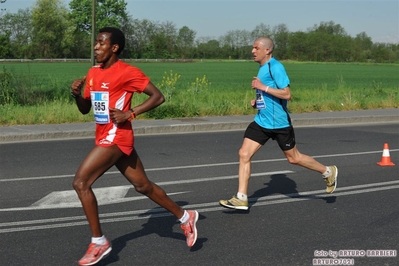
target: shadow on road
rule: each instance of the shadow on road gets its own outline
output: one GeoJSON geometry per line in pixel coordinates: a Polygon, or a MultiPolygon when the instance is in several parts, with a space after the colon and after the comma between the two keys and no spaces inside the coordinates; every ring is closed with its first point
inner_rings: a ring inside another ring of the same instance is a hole
{"type": "MultiPolygon", "coordinates": [[[[139,216],[146,216],[150,215],[148,219],[147,223],[143,224],[141,230],[129,233],[112,240],[112,250],[110,254],[96,265],[107,265],[119,261],[119,254],[126,246],[128,241],[152,234],[156,234],[162,237],[172,238],[176,239],[181,240],[183,245],[186,245],[186,238],[183,231],[176,233],[173,229],[176,224],[180,225],[179,221],[177,220],[175,216],[165,210],[165,212],[160,212],[161,207],[156,208],[152,209],[145,213],[139,216]]],[[[207,241],[207,238],[198,238],[194,246],[189,250],[193,252],[202,248],[203,243],[207,241]]],[[[187,202],[175,202],[180,206],[187,205],[187,202]]],[[[205,219],[206,217],[200,214],[199,216],[199,220],[205,219]]]]}
{"type": "Polygon", "coordinates": [[[333,203],[337,200],[335,196],[329,196],[307,195],[302,195],[297,191],[297,187],[296,182],[289,178],[284,174],[276,174],[271,176],[271,179],[269,183],[265,183],[266,187],[260,189],[254,192],[254,194],[250,196],[251,205],[255,204],[259,198],[267,196],[274,194],[281,194],[291,198],[319,199],[323,200],[327,203],[333,203]]]}
{"type": "MultiPolygon", "coordinates": [[[[259,199],[276,194],[281,194],[286,196],[290,198],[295,198],[314,199],[323,200],[327,203],[334,203],[336,200],[336,196],[329,196],[307,195],[301,195],[297,190],[297,186],[296,182],[289,178],[284,174],[276,174],[270,176],[271,180],[267,183],[264,184],[265,186],[254,192],[249,198],[249,207],[256,204],[259,199]]],[[[231,211],[226,210],[225,213],[248,213],[248,211],[236,210],[229,210],[231,211]]]]}

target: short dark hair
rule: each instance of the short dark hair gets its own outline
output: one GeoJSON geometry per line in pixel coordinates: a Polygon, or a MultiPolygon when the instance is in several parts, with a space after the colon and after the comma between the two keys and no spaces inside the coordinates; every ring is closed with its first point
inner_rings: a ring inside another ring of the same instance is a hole
{"type": "Polygon", "coordinates": [[[117,53],[118,56],[123,50],[125,46],[125,36],[123,32],[119,29],[114,27],[104,27],[99,30],[99,33],[105,32],[110,33],[110,39],[111,45],[116,44],[119,46],[117,53]]]}

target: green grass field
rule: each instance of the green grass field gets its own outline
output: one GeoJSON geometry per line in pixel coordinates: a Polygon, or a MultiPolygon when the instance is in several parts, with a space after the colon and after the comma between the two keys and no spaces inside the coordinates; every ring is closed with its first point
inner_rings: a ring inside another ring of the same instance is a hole
{"type": "MultiPolygon", "coordinates": [[[[151,112],[141,115],[140,119],[157,119],[182,117],[232,115],[253,114],[254,110],[249,105],[249,101],[255,96],[250,82],[257,73],[259,65],[253,62],[219,61],[207,61],[205,62],[179,63],[131,63],[144,71],[163,92],[167,99],[165,103],[151,112]]],[[[290,113],[387,108],[397,108],[399,104],[399,66],[394,64],[373,64],[317,63],[283,62],[291,81],[292,99],[289,104],[290,113]]],[[[69,95],[70,85],[74,79],[85,76],[91,63],[72,63],[68,62],[46,63],[0,63],[0,109],[2,114],[0,125],[83,122],[93,120],[91,115],[84,116],[79,113],[69,95]]],[[[132,105],[136,105],[145,99],[145,95],[135,95],[132,105]]]]}

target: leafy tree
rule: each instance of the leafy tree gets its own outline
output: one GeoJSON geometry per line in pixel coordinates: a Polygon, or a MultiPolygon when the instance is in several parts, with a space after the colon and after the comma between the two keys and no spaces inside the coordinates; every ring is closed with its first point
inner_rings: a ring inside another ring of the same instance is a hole
{"type": "Polygon", "coordinates": [[[270,26],[263,23],[259,24],[260,25],[255,26],[254,30],[251,31],[251,34],[252,42],[259,37],[264,36],[269,37],[273,37],[272,32],[270,26]]]}
{"type": "Polygon", "coordinates": [[[289,43],[287,57],[293,60],[302,61],[306,61],[310,60],[308,56],[310,54],[315,52],[311,50],[311,43],[309,35],[307,33],[300,31],[292,33],[291,33],[289,37],[289,43]]]}
{"type": "Polygon", "coordinates": [[[336,24],[332,21],[327,21],[329,22],[320,22],[319,26],[315,25],[309,29],[309,32],[316,32],[328,34],[333,35],[337,35],[346,36],[347,34],[345,30],[340,24],[336,24]]]}
{"type": "Polygon", "coordinates": [[[137,40],[134,34],[134,27],[133,29],[134,19],[129,15],[128,14],[127,18],[122,21],[121,30],[124,32],[126,40],[124,50],[122,51],[121,58],[137,58],[137,54],[135,50],[137,44],[137,40]]]}
{"type": "Polygon", "coordinates": [[[33,38],[31,16],[31,11],[28,7],[27,9],[19,9],[17,13],[14,14],[10,13],[6,13],[4,16],[0,17],[0,34],[9,35],[9,41],[8,45],[11,52],[10,57],[13,58],[32,58],[32,40],[33,38]]]}
{"type": "MultiPolygon", "coordinates": [[[[242,59],[249,59],[253,41],[260,36],[269,36],[274,40],[276,49],[274,55],[279,59],[291,59],[301,61],[360,61],[373,60],[377,62],[399,62],[399,44],[373,43],[364,31],[353,38],[348,35],[342,26],[331,21],[323,22],[310,28],[305,32],[289,32],[286,24],[279,24],[271,30],[270,26],[262,23],[256,26],[252,31],[242,30],[230,30],[216,40],[214,37],[202,37],[195,39],[196,32],[185,26],[178,30],[173,22],[154,22],[147,19],[141,20],[135,19],[126,12],[126,0],[97,0],[96,17],[96,28],[101,28],[105,26],[114,26],[122,29],[126,37],[126,46],[121,56],[125,58],[190,58],[219,59],[223,58],[242,59]]],[[[37,0],[32,9],[20,10],[15,14],[8,13],[0,17],[0,57],[17,58],[33,58],[37,57],[54,58],[66,57],[71,58],[87,58],[92,51],[91,36],[92,0],[70,0],[70,12],[62,4],[62,0],[37,0]]]]}
{"type": "Polygon", "coordinates": [[[357,34],[353,41],[357,42],[360,46],[360,49],[366,50],[371,49],[371,48],[373,44],[372,39],[364,32],[357,34]]]}
{"type": "Polygon", "coordinates": [[[152,53],[153,57],[148,57],[150,53],[147,53],[146,58],[152,58],[169,59],[171,58],[171,54],[169,49],[168,51],[168,44],[169,42],[168,37],[164,32],[160,32],[151,37],[151,41],[152,53]]]}
{"type": "Polygon", "coordinates": [[[152,23],[147,20],[140,21],[136,20],[136,24],[134,27],[133,33],[138,45],[137,44],[138,48],[141,53],[143,58],[157,58],[164,59],[177,58],[178,54],[176,53],[178,36],[176,27],[174,23],[169,21],[162,23],[152,23]],[[141,24],[144,27],[140,27],[141,24]]]}
{"type": "Polygon", "coordinates": [[[250,32],[246,30],[230,30],[224,35],[219,38],[219,40],[222,46],[227,45],[231,47],[232,48],[238,48],[244,46],[252,45],[253,41],[252,37],[250,32]]]}
{"type": "MultiPolygon", "coordinates": [[[[116,27],[121,28],[124,20],[128,19],[128,15],[126,11],[126,7],[127,3],[123,0],[97,0],[96,15],[96,28],[99,29],[106,26],[112,26],[116,27]]],[[[71,18],[77,27],[78,31],[84,32],[90,35],[92,28],[92,10],[93,0],[71,0],[69,5],[71,12],[71,18]]]]}
{"type": "Polygon", "coordinates": [[[159,58],[171,59],[169,58],[177,58],[178,56],[176,52],[178,32],[176,26],[173,22],[169,21],[167,21],[162,23],[158,26],[158,30],[157,33],[154,37],[155,46],[156,48],[160,47],[161,49],[159,49],[158,53],[162,55],[159,58]],[[164,48],[163,51],[161,47],[165,47],[164,48]],[[160,42],[164,42],[163,44],[160,42]]]}
{"type": "Polygon", "coordinates": [[[368,35],[364,32],[363,32],[356,35],[351,44],[351,55],[352,61],[357,61],[359,62],[364,61],[370,58],[372,45],[373,45],[371,38],[367,36],[368,35]]]}
{"type": "Polygon", "coordinates": [[[385,63],[393,62],[394,60],[394,54],[392,49],[391,49],[390,45],[383,43],[377,43],[373,45],[371,51],[371,57],[376,63],[380,63],[387,62],[385,63]]]}
{"type": "Polygon", "coordinates": [[[222,50],[223,52],[219,58],[227,58],[225,57],[237,59],[242,58],[247,58],[250,51],[249,47],[252,46],[253,40],[251,36],[251,32],[244,30],[231,30],[224,35],[219,38],[220,44],[223,48],[222,50]]]}
{"type": "Polygon", "coordinates": [[[143,20],[133,19],[129,25],[129,34],[127,34],[127,39],[133,49],[133,58],[154,58],[155,54],[153,45],[149,46],[151,42],[151,37],[156,34],[157,27],[155,23],[151,21],[146,19],[143,20]],[[150,56],[149,51],[152,51],[150,56]],[[143,56],[145,52],[146,56],[143,56]]]}
{"type": "Polygon", "coordinates": [[[220,43],[216,40],[212,39],[214,40],[210,40],[207,42],[198,44],[198,49],[197,47],[198,53],[198,57],[201,58],[210,58],[215,59],[213,58],[218,58],[219,53],[220,49],[220,43]]]}
{"type": "Polygon", "coordinates": [[[87,34],[80,33],[76,32],[76,26],[69,19],[65,28],[65,32],[64,37],[61,44],[62,48],[62,54],[67,58],[86,58],[90,55],[91,51],[91,39],[88,38],[87,34]]]}
{"type": "Polygon", "coordinates": [[[348,43],[348,37],[344,29],[338,24],[336,24],[332,21],[328,22],[321,22],[319,26],[315,26],[309,30],[308,36],[309,38],[309,45],[311,49],[307,52],[308,58],[313,61],[347,61],[350,57],[350,43],[348,43]]]}
{"type": "Polygon", "coordinates": [[[61,57],[62,46],[62,42],[65,32],[67,11],[61,0],[37,0],[35,5],[32,10],[33,41],[34,47],[38,47],[37,54],[39,57],[46,58],[54,58],[61,57]]]}
{"type": "MultiPolygon", "coordinates": [[[[70,11],[69,15],[70,25],[74,25],[75,29],[72,31],[68,29],[68,36],[70,39],[69,43],[73,43],[73,47],[70,51],[75,57],[82,58],[80,57],[87,58],[90,54],[93,48],[91,46],[92,20],[92,12],[93,0],[71,0],[69,4],[70,11]]],[[[112,26],[121,28],[124,24],[126,28],[126,20],[129,20],[126,8],[127,3],[123,0],[97,0],[96,13],[95,11],[96,19],[96,30],[106,26],[112,26]]]]}
{"type": "Polygon", "coordinates": [[[153,43],[150,43],[146,45],[143,47],[142,55],[142,58],[147,59],[157,58],[157,52],[155,48],[153,43]]]}
{"type": "Polygon", "coordinates": [[[180,28],[178,33],[177,40],[177,47],[181,58],[186,58],[189,54],[190,56],[189,52],[194,46],[194,42],[196,33],[195,31],[190,29],[186,26],[182,26],[184,27],[180,28]]]}
{"type": "Polygon", "coordinates": [[[393,58],[393,62],[397,62],[399,59],[399,43],[395,44],[389,43],[391,44],[386,44],[388,45],[388,49],[390,49],[393,55],[392,54],[393,58]]]}
{"type": "Polygon", "coordinates": [[[10,41],[9,34],[3,35],[0,34],[0,58],[10,58],[11,56],[10,41]]]}
{"type": "Polygon", "coordinates": [[[274,54],[277,58],[282,59],[286,59],[288,47],[289,33],[290,35],[288,28],[285,24],[280,24],[273,28],[274,41],[275,45],[275,50],[274,54]]]}

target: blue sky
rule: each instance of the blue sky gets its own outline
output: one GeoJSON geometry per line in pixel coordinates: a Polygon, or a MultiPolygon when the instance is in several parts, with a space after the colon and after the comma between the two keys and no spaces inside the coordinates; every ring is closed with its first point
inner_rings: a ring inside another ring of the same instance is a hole
{"type": "MultiPolygon", "coordinates": [[[[382,42],[399,43],[399,0],[376,0],[372,1],[362,0],[352,0],[346,1],[336,0],[208,0],[126,0],[129,14],[138,19],[148,19],[152,21],[162,22],[171,21],[179,28],[186,26],[197,32],[197,37],[212,37],[216,38],[226,33],[230,30],[253,30],[255,26],[263,23],[272,27],[284,23],[291,32],[298,31],[305,31],[309,28],[324,22],[332,21],[336,24],[340,24],[348,34],[354,37],[357,33],[365,32],[375,42],[382,42]]],[[[21,8],[32,7],[37,0],[6,0],[5,3],[0,4],[0,8],[5,12],[15,13],[21,8]]],[[[63,0],[67,8],[69,0],[63,0]]]]}

